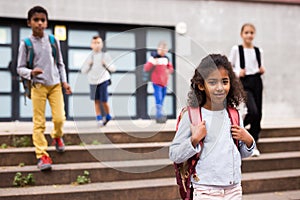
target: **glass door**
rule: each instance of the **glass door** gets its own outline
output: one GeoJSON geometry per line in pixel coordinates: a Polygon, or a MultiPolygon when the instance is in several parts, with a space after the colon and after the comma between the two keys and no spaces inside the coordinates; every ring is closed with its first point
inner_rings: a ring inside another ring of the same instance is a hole
{"type": "Polygon", "coordinates": [[[0,98],[1,106],[0,117],[1,121],[4,120],[14,119],[13,112],[13,80],[14,80],[16,76],[16,72],[13,65],[12,58],[12,28],[9,26],[0,26],[0,53],[1,57],[0,62],[0,78],[1,82],[0,87],[0,98]]]}

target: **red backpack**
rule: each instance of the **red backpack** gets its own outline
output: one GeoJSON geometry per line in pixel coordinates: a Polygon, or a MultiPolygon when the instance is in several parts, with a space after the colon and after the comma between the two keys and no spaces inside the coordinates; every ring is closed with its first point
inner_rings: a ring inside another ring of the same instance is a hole
{"type": "MultiPolygon", "coordinates": [[[[195,168],[199,159],[201,152],[197,153],[186,161],[182,163],[174,163],[175,172],[177,184],[179,188],[180,195],[183,200],[192,200],[193,198],[193,188],[189,186],[191,186],[191,175],[196,176],[195,168]]],[[[178,126],[184,112],[188,111],[189,116],[190,120],[193,125],[198,125],[202,120],[201,110],[200,107],[194,107],[196,108],[191,107],[187,107],[183,108],[177,120],[176,131],[178,130],[178,126]]],[[[227,109],[231,122],[232,125],[238,125],[240,124],[240,120],[238,111],[235,108],[229,107],[227,109]]],[[[234,143],[238,146],[238,141],[234,139],[234,143]]],[[[200,143],[201,147],[203,147],[203,139],[200,143]]]]}

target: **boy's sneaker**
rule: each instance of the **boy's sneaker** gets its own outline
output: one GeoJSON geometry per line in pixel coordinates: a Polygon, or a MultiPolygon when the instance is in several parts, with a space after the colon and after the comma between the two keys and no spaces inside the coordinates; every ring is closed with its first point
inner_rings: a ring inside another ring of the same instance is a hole
{"type": "Polygon", "coordinates": [[[54,138],[52,144],[55,145],[56,151],[61,153],[65,151],[65,146],[64,142],[62,138],[54,138]]]}
{"type": "Polygon", "coordinates": [[[103,123],[104,127],[112,118],[109,114],[107,114],[105,119],[106,119],[103,123]]]}
{"type": "Polygon", "coordinates": [[[161,116],[163,117],[160,117],[156,119],[156,123],[157,123],[161,124],[166,123],[167,119],[167,117],[165,116],[161,116]]]}
{"type": "Polygon", "coordinates": [[[51,167],[52,162],[51,158],[45,155],[42,156],[42,157],[38,159],[38,163],[37,165],[38,169],[40,169],[42,171],[51,170],[52,166],[51,167]]]}
{"type": "Polygon", "coordinates": [[[97,127],[103,127],[104,125],[104,124],[103,120],[97,120],[97,127]]]}

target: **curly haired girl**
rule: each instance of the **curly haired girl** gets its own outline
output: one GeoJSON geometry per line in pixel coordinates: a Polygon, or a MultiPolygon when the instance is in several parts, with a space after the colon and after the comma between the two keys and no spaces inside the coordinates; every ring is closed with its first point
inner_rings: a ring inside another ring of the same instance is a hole
{"type": "Polygon", "coordinates": [[[187,112],[183,113],[174,139],[170,147],[170,159],[176,163],[181,163],[187,160],[197,153],[201,152],[200,157],[195,168],[195,173],[191,178],[191,185],[194,189],[193,194],[193,200],[208,199],[229,199],[242,200],[241,175],[241,158],[250,157],[255,146],[255,142],[251,135],[243,128],[243,124],[237,125],[232,125],[227,111],[227,107],[237,107],[245,98],[242,86],[238,79],[237,79],[227,58],[218,54],[213,54],[204,58],[197,68],[191,81],[191,90],[188,95],[188,105],[192,107],[200,107],[202,122],[197,125],[192,125],[187,112]],[[233,139],[239,141],[237,146],[234,144],[233,139]],[[199,145],[201,140],[204,145],[199,145]]]}

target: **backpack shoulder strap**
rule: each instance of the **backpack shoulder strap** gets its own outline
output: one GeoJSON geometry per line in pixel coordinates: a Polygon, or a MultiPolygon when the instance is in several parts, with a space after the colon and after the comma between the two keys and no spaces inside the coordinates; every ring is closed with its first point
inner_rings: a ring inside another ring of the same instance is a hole
{"type": "Polygon", "coordinates": [[[259,69],[261,66],[261,56],[259,48],[255,46],[254,48],[257,60],[258,64],[259,69]]]}
{"type": "Polygon", "coordinates": [[[178,129],[178,127],[183,115],[187,110],[188,112],[190,121],[193,125],[197,125],[202,121],[202,117],[200,107],[194,107],[186,106],[188,107],[184,107],[181,111],[177,119],[176,128],[176,132],[178,129]]]}
{"type": "MultiPolygon", "coordinates": [[[[236,125],[240,126],[240,118],[238,110],[236,108],[228,107],[227,106],[227,111],[232,125],[236,125]]],[[[238,148],[238,140],[234,140],[234,142],[237,146],[238,148]]]]}
{"type": "MultiPolygon", "coordinates": [[[[197,125],[201,123],[202,120],[201,107],[190,107],[189,105],[188,110],[190,120],[193,125],[197,125]]],[[[190,166],[189,170],[189,174],[193,176],[196,176],[196,166],[200,157],[201,152],[200,152],[191,157],[188,161],[190,166]]],[[[193,195],[190,187],[188,187],[187,191],[187,195],[186,199],[190,199],[192,196],[193,195]]],[[[203,147],[203,140],[204,140],[203,138],[200,142],[201,147],[203,147]]],[[[188,180],[188,185],[190,185],[191,180],[190,176],[188,180]]]]}
{"type": "Polygon", "coordinates": [[[177,119],[176,128],[176,132],[178,129],[178,127],[183,115],[187,110],[187,107],[184,107],[181,111],[177,119]]]}
{"type": "MultiPolygon", "coordinates": [[[[113,73],[109,70],[109,69],[106,64],[102,64],[102,65],[109,74],[113,73]]],[[[101,57],[101,62],[105,61],[105,52],[103,51],[100,53],[102,54],[101,57]]]]}
{"type": "Polygon", "coordinates": [[[201,120],[202,122],[201,110],[200,112],[200,107],[190,107],[189,105],[188,110],[190,120],[193,125],[197,125],[200,124],[201,120]]]}
{"type": "Polygon", "coordinates": [[[240,118],[238,110],[236,108],[228,107],[227,108],[227,109],[231,122],[232,125],[240,125],[240,118]]]}
{"type": "Polygon", "coordinates": [[[25,44],[27,52],[26,51],[27,55],[27,66],[29,69],[33,69],[33,61],[34,55],[33,46],[31,41],[29,37],[27,38],[26,38],[23,40],[25,44]]]}
{"type": "Polygon", "coordinates": [[[240,64],[240,68],[243,69],[245,69],[245,60],[243,46],[241,45],[238,46],[239,52],[240,64]]]}
{"type": "Polygon", "coordinates": [[[58,54],[57,56],[58,52],[58,49],[56,41],[55,36],[51,34],[49,34],[49,40],[52,50],[52,54],[56,64],[58,63],[58,54]]]}

